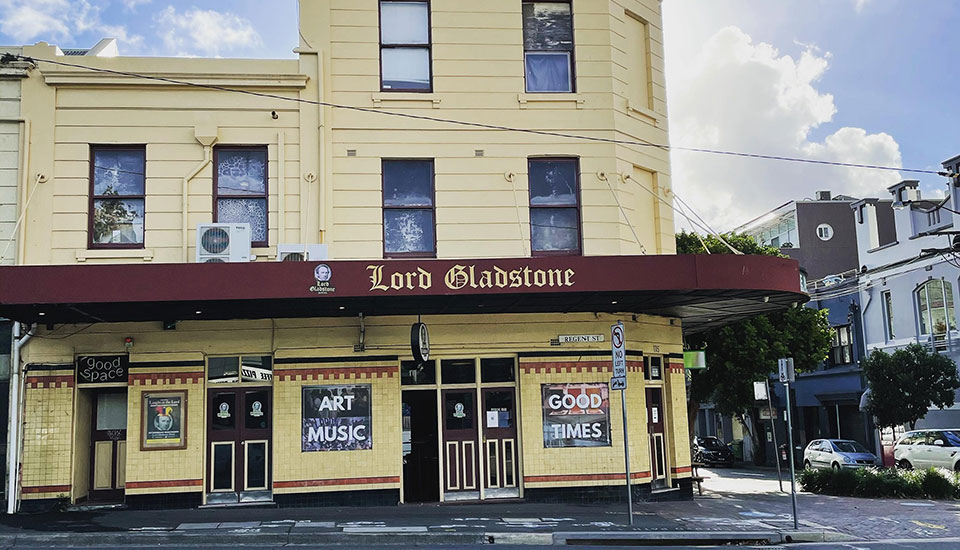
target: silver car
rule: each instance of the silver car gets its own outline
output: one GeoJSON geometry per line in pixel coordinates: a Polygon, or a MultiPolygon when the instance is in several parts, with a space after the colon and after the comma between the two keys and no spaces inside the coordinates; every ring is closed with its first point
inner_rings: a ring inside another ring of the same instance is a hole
{"type": "Polygon", "coordinates": [[[908,432],[901,437],[894,447],[894,458],[898,467],[909,469],[935,467],[944,468],[960,473],[960,429],[928,429],[908,432]]]}
{"type": "Polygon", "coordinates": [[[859,468],[882,465],[880,459],[857,441],[837,439],[818,439],[810,442],[804,451],[804,457],[803,464],[805,469],[818,468],[832,468],[836,470],[843,468],[859,468]]]}

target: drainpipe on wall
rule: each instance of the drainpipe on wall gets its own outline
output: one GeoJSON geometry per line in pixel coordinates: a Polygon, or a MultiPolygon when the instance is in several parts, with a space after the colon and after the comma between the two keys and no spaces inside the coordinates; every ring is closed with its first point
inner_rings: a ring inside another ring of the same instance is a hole
{"type": "Polygon", "coordinates": [[[12,333],[11,373],[9,407],[9,427],[7,453],[8,473],[8,481],[6,493],[7,499],[7,514],[15,514],[19,507],[20,495],[20,470],[22,443],[22,422],[23,378],[20,365],[21,349],[31,338],[29,332],[22,335],[21,323],[15,322],[12,333]]]}
{"type": "Polygon", "coordinates": [[[189,217],[189,183],[195,177],[212,161],[212,146],[216,139],[216,133],[211,137],[206,137],[202,139],[199,130],[197,132],[197,138],[203,146],[204,152],[204,159],[187,175],[182,179],[182,225],[181,229],[182,233],[181,254],[183,263],[189,263],[188,253],[189,217]]]}

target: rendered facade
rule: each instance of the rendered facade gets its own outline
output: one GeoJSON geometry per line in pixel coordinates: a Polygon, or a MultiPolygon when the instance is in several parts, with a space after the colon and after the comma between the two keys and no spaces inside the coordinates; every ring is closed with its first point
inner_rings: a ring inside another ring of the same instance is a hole
{"type": "Polygon", "coordinates": [[[334,0],[301,3],[298,56],[288,60],[94,58],[78,61],[45,43],[22,48],[34,64],[23,84],[22,114],[31,121],[29,174],[46,174],[45,183],[30,183],[19,265],[1,270],[0,312],[30,330],[18,360],[24,397],[22,475],[13,481],[25,509],[59,502],[120,501],[143,507],[272,501],[282,505],[420,502],[522,497],[533,501],[624,498],[625,473],[619,391],[611,390],[611,324],[624,322],[631,489],[636,497],[679,498],[691,495],[681,334],[802,301],[796,262],[770,258],[675,257],[668,154],[660,148],[601,140],[667,143],[660,7],[656,0],[461,3],[334,0]],[[597,141],[497,129],[492,126],[581,134],[597,141]],[[60,65],[52,61],[120,71],[109,73],[60,65]]]}

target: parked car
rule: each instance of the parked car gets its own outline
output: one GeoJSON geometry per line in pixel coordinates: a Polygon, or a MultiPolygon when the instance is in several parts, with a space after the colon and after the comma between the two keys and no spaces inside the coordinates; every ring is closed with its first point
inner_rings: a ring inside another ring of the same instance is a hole
{"type": "Polygon", "coordinates": [[[803,463],[805,469],[818,468],[832,468],[838,470],[842,468],[860,468],[881,465],[881,460],[857,441],[838,439],[818,439],[810,442],[804,450],[803,463]]]}
{"type": "Polygon", "coordinates": [[[692,450],[692,455],[694,462],[705,464],[714,464],[732,466],[734,463],[734,454],[731,449],[716,437],[695,437],[693,441],[692,450]]]}
{"type": "Polygon", "coordinates": [[[936,467],[944,468],[960,473],[960,429],[928,429],[911,431],[904,434],[894,446],[894,458],[897,466],[905,469],[936,467]]]}

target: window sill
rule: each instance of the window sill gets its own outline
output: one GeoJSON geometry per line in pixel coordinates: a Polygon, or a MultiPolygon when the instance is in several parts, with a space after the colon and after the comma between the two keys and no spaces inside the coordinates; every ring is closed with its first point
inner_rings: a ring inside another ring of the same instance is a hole
{"type": "Polygon", "coordinates": [[[376,92],[371,94],[373,105],[376,109],[382,107],[384,102],[402,102],[407,103],[430,102],[433,109],[438,109],[442,101],[441,97],[434,93],[388,92],[376,92]]]}
{"type": "Polygon", "coordinates": [[[144,261],[152,261],[154,257],[154,253],[152,249],[90,249],[86,250],[77,250],[76,257],[77,262],[85,262],[89,260],[118,259],[140,259],[144,261]]]}
{"type": "Polygon", "coordinates": [[[634,117],[649,123],[658,128],[662,123],[664,116],[649,108],[631,104],[629,100],[627,100],[626,107],[628,114],[634,117]]]}
{"type": "Polygon", "coordinates": [[[895,241],[888,243],[872,249],[867,250],[867,253],[872,253],[876,252],[895,246],[899,244],[899,241],[895,241]]]}
{"type": "Polygon", "coordinates": [[[572,93],[520,93],[518,96],[518,102],[521,109],[527,108],[529,104],[546,103],[573,103],[577,109],[582,109],[585,103],[585,99],[580,94],[572,93]]]}

